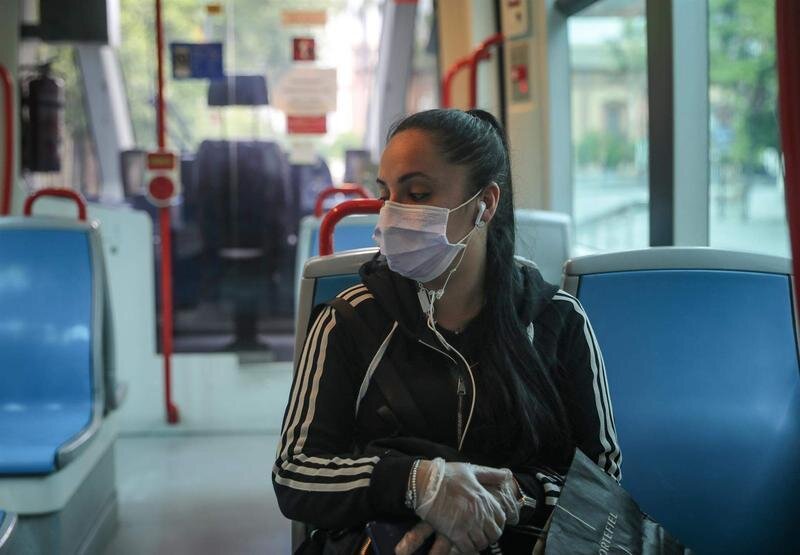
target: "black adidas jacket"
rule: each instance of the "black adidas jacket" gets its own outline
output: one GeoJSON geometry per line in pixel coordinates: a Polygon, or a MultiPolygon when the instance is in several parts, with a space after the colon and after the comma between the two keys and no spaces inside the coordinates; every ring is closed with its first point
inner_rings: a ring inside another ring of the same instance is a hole
{"type": "MultiPolygon", "coordinates": [[[[461,452],[456,451],[460,411],[463,415],[464,382],[459,382],[460,366],[427,328],[415,282],[391,272],[380,257],[361,268],[362,283],[338,294],[357,315],[356,319],[329,306],[317,306],[295,374],[272,475],[279,506],[286,517],[332,530],[359,526],[370,520],[414,517],[404,503],[409,472],[415,458],[441,456],[448,460],[464,460],[499,467],[508,466],[501,450],[490,447],[492,429],[473,419],[461,452]],[[388,359],[428,425],[423,429],[391,409],[375,378],[381,372],[388,359]]],[[[529,273],[524,297],[531,302],[517,304],[536,349],[549,369],[565,377],[560,392],[566,406],[575,444],[616,480],[620,480],[620,457],[603,361],[593,331],[578,300],[544,281],[538,271],[530,268],[519,269],[529,273]]],[[[528,468],[511,468],[526,495],[537,498],[537,511],[526,511],[520,525],[503,534],[506,554],[531,546],[558,497],[563,478],[542,460],[528,468]]],[[[462,338],[446,335],[448,341],[465,355],[471,365],[483,323],[480,315],[465,330],[462,338]]],[[[483,400],[477,392],[476,407],[483,400]]]]}

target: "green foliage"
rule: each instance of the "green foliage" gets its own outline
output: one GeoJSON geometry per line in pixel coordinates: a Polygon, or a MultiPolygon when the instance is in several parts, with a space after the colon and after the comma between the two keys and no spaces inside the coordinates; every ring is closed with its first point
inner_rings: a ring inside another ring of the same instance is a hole
{"type": "Polygon", "coordinates": [[[345,151],[349,149],[357,149],[362,148],[363,142],[360,136],[354,132],[349,131],[337,135],[333,142],[329,145],[323,143],[319,145],[319,152],[322,157],[329,160],[335,158],[344,158],[345,151]]]}
{"type": "Polygon", "coordinates": [[[753,173],[761,168],[761,155],[765,148],[779,148],[778,126],[776,117],[777,91],[774,0],[710,0],[709,9],[710,86],[712,90],[712,110],[721,121],[733,130],[733,141],[728,151],[719,153],[719,158],[746,173],[753,173]]]}
{"type": "Polygon", "coordinates": [[[583,167],[592,166],[599,166],[605,169],[614,170],[624,165],[633,163],[635,155],[635,146],[631,141],[620,135],[593,131],[585,134],[577,146],[577,157],[578,165],[583,167]]]}

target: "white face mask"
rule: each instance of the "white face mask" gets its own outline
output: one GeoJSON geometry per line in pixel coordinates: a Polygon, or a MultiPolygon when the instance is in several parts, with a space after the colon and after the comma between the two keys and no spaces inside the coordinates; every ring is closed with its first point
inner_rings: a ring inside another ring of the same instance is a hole
{"type": "Polygon", "coordinates": [[[449,214],[464,207],[478,196],[481,191],[454,209],[423,205],[407,205],[389,201],[383,204],[373,236],[387,262],[390,269],[405,277],[424,283],[429,282],[442,275],[466,246],[465,242],[482,223],[481,218],[486,207],[482,201],[472,230],[466,236],[456,243],[450,243],[446,234],[449,214]]]}

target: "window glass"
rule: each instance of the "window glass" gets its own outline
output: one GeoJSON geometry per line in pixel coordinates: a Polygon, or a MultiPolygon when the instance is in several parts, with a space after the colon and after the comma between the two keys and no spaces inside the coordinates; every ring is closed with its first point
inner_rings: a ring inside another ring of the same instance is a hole
{"type": "Polygon", "coordinates": [[[645,0],[602,0],[568,19],[571,72],[571,104],[574,195],[575,248],[578,254],[645,247],[649,244],[648,179],[648,111],[645,0]]]}
{"type": "Polygon", "coordinates": [[[433,0],[419,0],[417,7],[415,29],[415,39],[411,80],[407,91],[406,108],[407,114],[438,107],[439,103],[438,56],[438,38],[435,13],[433,0]]]}
{"type": "MultiPolygon", "coordinates": [[[[172,234],[176,352],[228,351],[257,353],[276,360],[291,360],[293,344],[296,253],[300,220],[312,211],[318,192],[357,173],[366,125],[370,92],[378,56],[381,15],[379,0],[305,1],[241,0],[213,3],[202,0],[176,0],[162,4],[165,36],[165,70],[169,147],[181,152],[182,201],[173,208],[172,234]],[[169,43],[223,42],[224,72],[228,76],[254,76],[266,79],[268,106],[209,106],[209,80],[173,80],[169,43]],[[324,90],[336,90],[336,104],[324,117],[326,131],[320,134],[288,134],[287,115],[276,107],[281,81],[298,67],[336,70],[336,82],[326,78],[324,90]],[[285,11],[325,11],[325,24],[284,24],[285,11]],[[313,39],[313,56],[308,39],[313,39]]],[[[137,144],[142,151],[155,147],[155,47],[152,3],[135,0],[121,0],[121,59],[137,144]]],[[[142,193],[128,187],[128,203],[156,215],[142,193]]],[[[131,161],[142,157],[132,153],[131,161]]]]}
{"type": "Polygon", "coordinates": [[[710,177],[709,229],[711,246],[722,248],[788,256],[789,250],[777,115],[777,86],[775,40],[775,0],[709,0],[709,45],[710,79],[709,83],[710,177]]]}

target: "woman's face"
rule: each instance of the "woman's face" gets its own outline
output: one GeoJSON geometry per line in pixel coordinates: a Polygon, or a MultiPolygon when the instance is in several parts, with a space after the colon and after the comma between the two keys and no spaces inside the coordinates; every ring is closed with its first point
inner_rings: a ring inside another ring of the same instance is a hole
{"type": "MultiPolygon", "coordinates": [[[[468,176],[466,166],[450,164],[443,159],[438,149],[427,132],[413,129],[400,132],[390,140],[382,155],[377,180],[381,199],[409,205],[424,205],[442,207],[450,209],[458,207],[475,193],[468,188],[468,176]]],[[[480,199],[476,198],[459,210],[451,213],[448,220],[447,235],[450,242],[458,242],[473,229],[480,199]]]]}

